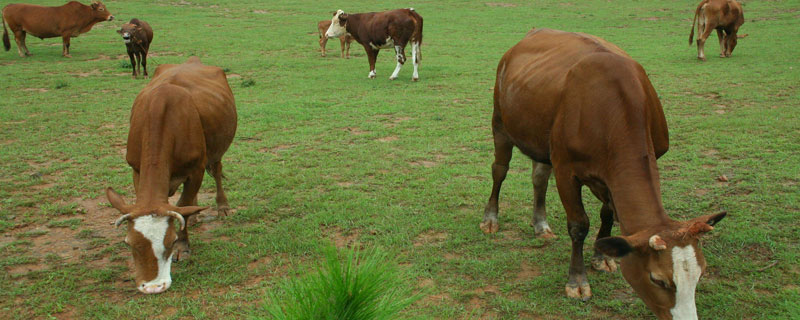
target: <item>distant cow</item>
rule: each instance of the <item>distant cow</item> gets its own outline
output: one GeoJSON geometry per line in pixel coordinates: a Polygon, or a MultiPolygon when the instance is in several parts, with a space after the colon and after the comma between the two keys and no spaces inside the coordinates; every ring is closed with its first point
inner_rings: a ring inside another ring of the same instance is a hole
{"type": "Polygon", "coordinates": [[[718,37],[720,48],[720,58],[730,57],[737,43],[737,33],[739,28],[744,22],[743,11],[741,6],[736,0],[703,0],[696,9],[689,40],[690,47],[693,42],[694,31],[696,22],[697,22],[698,37],[697,41],[698,59],[705,61],[704,45],[712,30],[716,30],[718,37]]]}
{"type": "Polygon", "coordinates": [[[98,1],[86,6],[74,0],[64,5],[57,7],[50,7],[26,4],[10,4],[4,7],[2,13],[4,25],[3,43],[6,51],[10,50],[10,43],[5,24],[11,29],[14,34],[20,56],[23,57],[32,55],[25,44],[25,38],[28,33],[42,39],[56,37],[62,37],[63,46],[62,53],[64,57],[71,57],[69,53],[70,43],[70,38],[88,32],[98,22],[113,20],[114,16],[107,10],[105,5],[98,1]]]}
{"type": "Polygon", "coordinates": [[[221,68],[203,65],[197,57],[190,57],[184,65],[162,64],[156,70],[153,78],[135,99],[131,113],[126,159],[133,170],[133,179],[136,196],[135,204],[126,204],[120,195],[108,187],[106,194],[111,205],[123,214],[114,224],[118,226],[124,222],[129,222],[125,242],[132,248],[137,289],[148,294],[164,292],[171,286],[170,268],[171,262],[188,258],[190,251],[185,220],[208,207],[197,207],[197,196],[206,170],[214,177],[216,184],[216,201],[220,215],[227,215],[230,209],[222,187],[222,168],[221,159],[234,137],[237,125],[237,116],[232,92],[221,68]],[[184,188],[175,207],[168,202],[168,197],[174,194],[182,183],[184,188]]]}
{"type": "Polygon", "coordinates": [[[138,60],[138,65],[141,65],[141,69],[144,69],[144,77],[148,78],[147,65],[147,56],[153,37],[153,31],[149,24],[144,21],[134,18],[127,24],[123,24],[117,32],[121,35],[126,46],[133,70],[133,77],[136,78],[137,74],[137,58],[138,60]]]}
{"type": "Polygon", "coordinates": [[[329,37],[338,37],[348,33],[359,43],[365,47],[370,66],[369,78],[376,77],[375,64],[379,50],[394,47],[396,54],[397,63],[396,68],[389,79],[393,80],[397,78],[399,72],[406,59],[404,50],[409,41],[412,46],[412,57],[414,69],[412,80],[418,81],[418,67],[421,56],[420,46],[422,42],[423,19],[414,9],[410,8],[379,12],[348,14],[341,10],[337,10],[334,14],[326,34],[329,37]]]}
{"type": "MultiPolygon", "coordinates": [[[[326,32],[332,22],[329,20],[323,20],[318,22],[319,43],[322,57],[326,57],[326,45],[328,38],[326,32]]],[[[341,45],[341,57],[349,59],[350,58],[349,49],[353,39],[350,34],[345,33],[345,35],[339,37],[341,45]],[[346,55],[344,54],[346,49],[346,55]]]]}
{"type": "Polygon", "coordinates": [[[617,46],[591,35],[536,28],[503,56],[497,68],[492,123],[495,150],[492,168],[493,186],[480,228],[486,233],[496,232],[499,193],[515,146],[534,161],[534,225],[537,236],[552,234],[545,218],[544,201],[549,176],[554,173],[561,202],[566,212],[568,232],[572,241],[572,250],[568,281],[565,288],[567,296],[586,300],[592,296],[583,261],[583,243],[589,231],[589,219],[584,209],[581,190],[585,184],[603,204],[600,214],[601,221],[592,262],[595,269],[612,272],[617,268],[613,257],[620,257],[623,276],[652,311],[661,319],[696,319],[695,288],[706,264],[697,242],[699,237],[724,217],[725,213],[702,216],[685,222],[669,219],[663,207],[656,159],[668,151],[668,129],[658,96],[642,67],[617,46]],[[614,219],[619,222],[621,236],[609,238],[614,219]]]}

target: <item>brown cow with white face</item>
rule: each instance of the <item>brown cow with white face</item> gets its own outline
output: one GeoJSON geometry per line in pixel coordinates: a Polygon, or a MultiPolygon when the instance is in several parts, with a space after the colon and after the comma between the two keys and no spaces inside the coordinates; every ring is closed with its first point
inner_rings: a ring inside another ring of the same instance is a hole
{"type": "MultiPolygon", "coordinates": [[[[329,20],[323,20],[318,22],[318,26],[319,42],[321,54],[322,57],[326,57],[326,45],[329,38],[326,33],[330,26],[332,22],[329,20]]],[[[350,45],[353,41],[353,37],[345,32],[345,35],[339,37],[340,42],[341,46],[341,57],[348,59],[350,58],[349,49],[350,49],[350,45]]]]}
{"type": "Polygon", "coordinates": [[[399,72],[406,59],[404,49],[409,42],[412,46],[412,58],[414,69],[411,81],[419,81],[418,68],[421,57],[420,48],[422,41],[423,18],[412,8],[377,12],[348,14],[341,10],[337,10],[334,14],[326,34],[329,38],[342,36],[349,33],[351,37],[365,48],[370,66],[369,79],[376,78],[375,63],[380,49],[395,48],[397,63],[396,68],[389,79],[393,80],[397,78],[399,72]]]}
{"type": "Polygon", "coordinates": [[[698,245],[698,238],[724,217],[725,213],[704,216],[685,222],[670,219],[663,208],[656,159],[668,150],[668,129],[658,96],[642,67],[617,46],[591,35],[536,28],[503,56],[497,68],[492,125],[495,148],[495,159],[492,167],[493,187],[480,228],[486,233],[496,232],[499,226],[497,218],[499,193],[515,146],[534,161],[534,225],[537,236],[552,236],[543,208],[549,175],[554,172],[560,198],[567,215],[568,232],[572,241],[572,253],[566,292],[570,298],[590,299],[591,291],[583,262],[583,242],[589,231],[589,220],[582,203],[581,189],[585,184],[602,203],[601,220],[592,263],[597,270],[612,272],[617,268],[613,257],[621,257],[622,274],[651,310],[661,319],[697,319],[694,297],[696,285],[705,267],[705,261],[698,245]],[[609,237],[614,220],[619,222],[622,236],[609,237]]]}
{"type": "Polygon", "coordinates": [[[744,22],[743,11],[740,3],[734,0],[703,0],[696,9],[689,40],[690,47],[693,42],[695,23],[697,22],[698,37],[697,41],[698,59],[706,61],[704,50],[704,45],[712,30],[716,30],[718,37],[720,48],[720,58],[730,57],[737,43],[737,33],[739,28],[744,22]]]}
{"type": "Polygon", "coordinates": [[[214,177],[216,184],[216,201],[220,215],[227,215],[230,209],[221,185],[222,173],[221,159],[235,136],[237,118],[233,95],[223,70],[217,67],[203,65],[197,57],[190,57],[184,65],[162,64],[156,70],[152,80],[135,99],[131,115],[126,158],[133,171],[133,179],[136,196],[136,204],[128,204],[109,187],[106,193],[111,205],[123,214],[114,224],[118,226],[127,221],[128,231],[125,241],[132,249],[135,267],[135,277],[138,290],[148,294],[164,292],[171,285],[170,268],[172,260],[179,261],[190,256],[186,219],[207,208],[197,206],[197,196],[206,170],[214,177]],[[167,201],[182,183],[184,188],[175,207],[167,201]]]}
{"type": "Polygon", "coordinates": [[[88,31],[98,22],[114,20],[114,16],[108,11],[103,3],[97,1],[88,6],[74,0],[64,5],[53,7],[25,4],[10,4],[3,8],[2,13],[4,25],[3,43],[6,51],[10,50],[10,43],[5,25],[6,22],[14,34],[20,57],[32,56],[25,43],[27,33],[42,39],[56,37],[61,37],[63,42],[62,53],[64,57],[69,57],[70,39],[88,31]]]}

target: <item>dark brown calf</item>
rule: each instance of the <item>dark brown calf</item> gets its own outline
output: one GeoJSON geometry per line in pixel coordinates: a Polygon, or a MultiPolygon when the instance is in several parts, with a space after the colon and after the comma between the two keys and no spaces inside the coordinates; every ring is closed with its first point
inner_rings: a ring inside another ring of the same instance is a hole
{"type": "Polygon", "coordinates": [[[177,261],[188,258],[190,251],[185,219],[207,208],[197,206],[197,196],[206,170],[214,177],[216,184],[216,201],[220,215],[227,215],[230,209],[222,187],[222,168],[221,159],[233,140],[237,125],[237,117],[233,94],[229,86],[224,72],[221,68],[203,65],[197,57],[190,57],[184,65],[162,64],[156,70],[153,78],[135,99],[131,113],[126,160],[133,170],[133,180],[136,197],[135,204],[128,204],[109,187],[106,193],[111,205],[123,214],[114,224],[118,226],[127,221],[128,229],[125,241],[132,249],[137,290],[148,294],[164,292],[171,284],[170,270],[171,260],[177,261]],[[168,201],[182,183],[184,188],[176,205],[171,205],[168,201]],[[175,226],[179,227],[176,235],[175,226]]]}
{"type": "Polygon", "coordinates": [[[348,33],[365,48],[370,66],[369,78],[376,77],[375,64],[379,50],[394,47],[396,54],[397,63],[396,68],[389,79],[393,80],[397,78],[399,72],[406,59],[404,50],[409,41],[412,46],[412,57],[414,69],[412,77],[413,82],[419,80],[418,67],[421,56],[420,46],[422,41],[423,18],[411,7],[410,9],[401,9],[379,12],[348,14],[341,10],[336,11],[331,21],[332,22],[326,33],[327,37],[338,37],[348,33]]]}
{"type": "Polygon", "coordinates": [[[656,159],[668,150],[668,129],[659,99],[643,68],[618,47],[594,36],[546,29],[536,29],[504,54],[497,68],[492,125],[496,157],[492,166],[493,187],[480,228],[486,233],[496,232],[499,226],[497,218],[499,193],[515,146],[534,161],[534,226],[537,235],[551,235],[544,211],[544,200],[550,173],[554,173],[561,202],[566,212],[568,232],[572,241],[572,253],[565,293],[571,298],[590,299],[591,291],[583,262],[583,243],[589,231],[589,220],[582,203],[582,186],[586,185],[603,204],[600,214],[601,220],[592,265],[599,270],[613,272],[617,267],[612,257],[621,257],[622,274],[652,311],[661,319],[696,319],[694,296],[695,286],[706,264],[697,243],[699,237],[725,214],[703,216],[684,223],[670,219],[663,208],[656,159]],[[610,237],[614,219],[619,222],[622,236],[610,237]]]}
{"type": "Polygon", "coordinates": [[[695,23],[697,22],[698,37],[697,41],[698,59],[705,61],[704,45],[712,30],[716,30],[718,37],[720,48],[720,58],[730,57],[737,43],[737,33],[739,28],[744,22],[743,11],[741,6],[736,0],[703,0],[697,7],[694,18],[689,40],[690,47],[693,42],[695,23]]]}
{"type": "Polygon", "coordinates": [[[62,49],[63,56],[69,57],[70,38],[89,31],[98,22],[113,20],[114,16],[107,10],[105,5],[98,1],[86,6],[74,0],[64,5],[57,7],[49,7],[26,4],[10,4],[4,7],[2,11],[4,30],[3,38],[5,50],[10,50],[10,42],[8,36],[8,32],[5,28],[6,22],[15,36],[19,55],[23,57],[32,55],[26,46],[25,39],[28,33],[42,39],[56,37],[62,37],[63,44],[62,49]]]}
{"type": "Polygon", "coordinates": [[[120,30],[116,30],[122,37],[126,47],[131,63],[133,71],[133,78],[136,78],[137,74],[137,66],[141,66],[140,70],[144,68],[144,78],[148,78],[147,65],[147,55],[149,51],[149,47],[153,38],[153,31],[149,24],[134,17],[128,24],[123,24],[120,30]]]}
{"type": "MultiPolygon", "coordinates": [[[[326,57],[326,44],[328,40],[326,33],[331,24],[331,20],[323,20],[318,22],[319,43],[322,57],[326,57]]],[[[343,35],[345,36],[340,36],[339,38],[341,46],[341,57],[349,59],[350,57],[349,51],[353,38],[348,34],[343,35]]]]}

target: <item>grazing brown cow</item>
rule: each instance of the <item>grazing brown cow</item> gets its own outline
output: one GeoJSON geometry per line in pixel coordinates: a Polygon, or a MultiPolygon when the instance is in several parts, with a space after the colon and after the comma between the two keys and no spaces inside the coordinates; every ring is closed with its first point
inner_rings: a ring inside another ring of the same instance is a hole
{"type": "Polygon", "coordinates": [[[656,159],[668,150],[668,129],[658,97],[643,68],[618,47],[594,36],[546,29],[535,29],[503,56],[498,66],[494,94],[494,109],[492,124],[495,148],[495,160],[492,166],[493,187],[481,228],[488,233],[497,231],[498,196],[515,146],[534,161],[534,221],[538,235],[551,233],[545,218],[544,201],[549,175],[554,172],[560,198],[567,215],[568,232],[572,240],[572,253],[566,292],[569,297],[588,299],[591,293],[583,262],[583,242],[589,231],[589,220],[582,204],[581,189],[584,184],[602,201],[601,220],[593,263],[596,269],[612,272],[617,266],[611,257],[622,257],[621,266],[624,277],[653,312],[661,319],[696,319],[694,297],[695,287],[706,263],[698,246],[698,238],[726,214],[708,215],[685,222],[670,219],[663,208],[656,159]],[[622,236],[609,238],[614,219],[619,222],[622,236]]]}
{"type": "Polygon", "coordinates": [[[132,248],[137,289],[147,294],[164,292],[171,285],[170,266],[172,260],[178,261],[187,258],[190,252],[186,224],[188,217],[208,208],[197,206],[197,196],[206,170],[214,177],[216,184],[216,201],[220,215],[227,215],[230,209],[222,187],[222,168],[221,159],[235,136],[237,118],[233,95],[223,70],[217,67],[203,65],[197,57],[190,57],[184,65],[162,64],[156,70],[153,78],[135,99],[131,114],[126,158],[133,171],[133,180],[136,193],[136,204],[128,204],[110,188],[105,191],[111,205],[123,214],[114,224],[118,226],[128,220],[128,231],[125,241],[132,248]],[[184,188],[175,207],[167,200],[182,183],[184,188]],[[179,230],[176,235],[174,227],[177,223],[179,230]]]}
{"type": "Polygon", "coordinates": [[[412,46],[412,57],[414,70],[412,77],[413,82],[419,80],[418,67],[421,56],[420,46],[422,42],[423,18],[411,7],[410,9],[401,9],[379,12],[348,14],[341,10],[337,10],[334,14],[326,34],[327,37],[338,37],[348,33],[360,44],[365,48],[370,66],[370,71],[368,77],[372,79],[376,76],[375,65],[379,50],[394,47],[396,54],[397,63],[396,68],[389,79],[393,80],[397,78],[399,72],[406,59],[404,50],[409,41],[412,46]]]}
{"type": "MultiPolygon", "coordinates": [[[[324,57],[326,56],[326,44],[328,40],[326,33],[331,24],[331,20],[323,20],[318,22],[319,41],[321,52],[321,56],[324,57]]],[[[349,49],[353,39],[351,35],[346,33],[344,36],[340,36],[339,38],[341,45],[341,57],[349,59],[350,58],[349,49]]]]}
{"type": "Polygon", "coordinates": [[[126,47],[131,63],[133,71],[133,78],[136,78],[137,74],[137,65],[141,65],[141,69],[144,69],[144,78],[148,77],[147,67],[146,67],[149,48],[153,38],[153,31],[149,24],[136,18],[132,18],[129,23],[122,25],[120,30],[116,30],[122,37],[126,47]]]}
{"type": "Polygon", "coordinates": [[[50,7],[26,4],[10,4],[4,7],[2,13],[4,25],[3,43],[6,51],[10,50],[10,43],[5,25],[6,22],[14,34],[20,56],[23,57],[32,55],[29,51],[25,43],[27,33],[40,38],[62,37],[63,44],[62,53],[64,57],[71,57],[69,53],[70,43],[70,38],[88,32],[98,22],[113,20],[114,16],[107,10],[105,5],[98,1],[86,6],[74,0],[64,5],[56,7],[50,7]]]}
{"type": "Polygon", "coordinates": [[[720,48],[720,58],[730,57],[737,43],[737,33],[739,28],[744,22],[743,11],[741,6],[736,0],[703,0],[696,9],[689,40],[690,47],[693,42],[695,23],[697,22],[698,37],[697,41],[698,59],[705,61],[704,45],[712,30],[716,30],[718,37],[720,48]]]}

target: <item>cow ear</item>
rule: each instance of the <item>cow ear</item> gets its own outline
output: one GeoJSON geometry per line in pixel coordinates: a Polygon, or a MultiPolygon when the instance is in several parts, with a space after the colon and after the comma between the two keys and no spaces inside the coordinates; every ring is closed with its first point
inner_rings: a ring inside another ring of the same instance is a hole
{"type": "Polygon", "coordinates": [[[633,247],[626,238],[617,236],[618,237],[608,237],[600,239],[595,242],[595,248],[602,253],[607,256],[614,257],[622,257],[628,254],[633,251],[633,247]]]}
{"type": "Polygon", "coordinates": [[[209,208],[210,207],[190,206],[186,206],[184,207],[179,207],[174,211],[176,211],[186,218],[199,213],[209,208]]]}
{"type": "Polygon", "coordinates": [[[348,15],[349,14],[343,13],[339,15],[339,19],[341,22],[345,22],[347,20],[348,16],[348,15]]]}
{"type": "Polygon", "coordinates": [[[93,9],[97,9],[99,6],[100,5],[96,2],[93,2],[91,5],[91,6],[93,9]]]}
{"type": "Polygon", "coordinates": [[[125,203],[124,199],[110,187],[106,189],[106,195],[111,205],[122,213],[129,213],[131,210],[131,206],[125,203]]]}
{"type": "Polygon", "coordinates": [[[118,34],[122,34],[123,33],[122,29],[118,29],[120,30],[116,30],[116,31],[118,34]]]}

